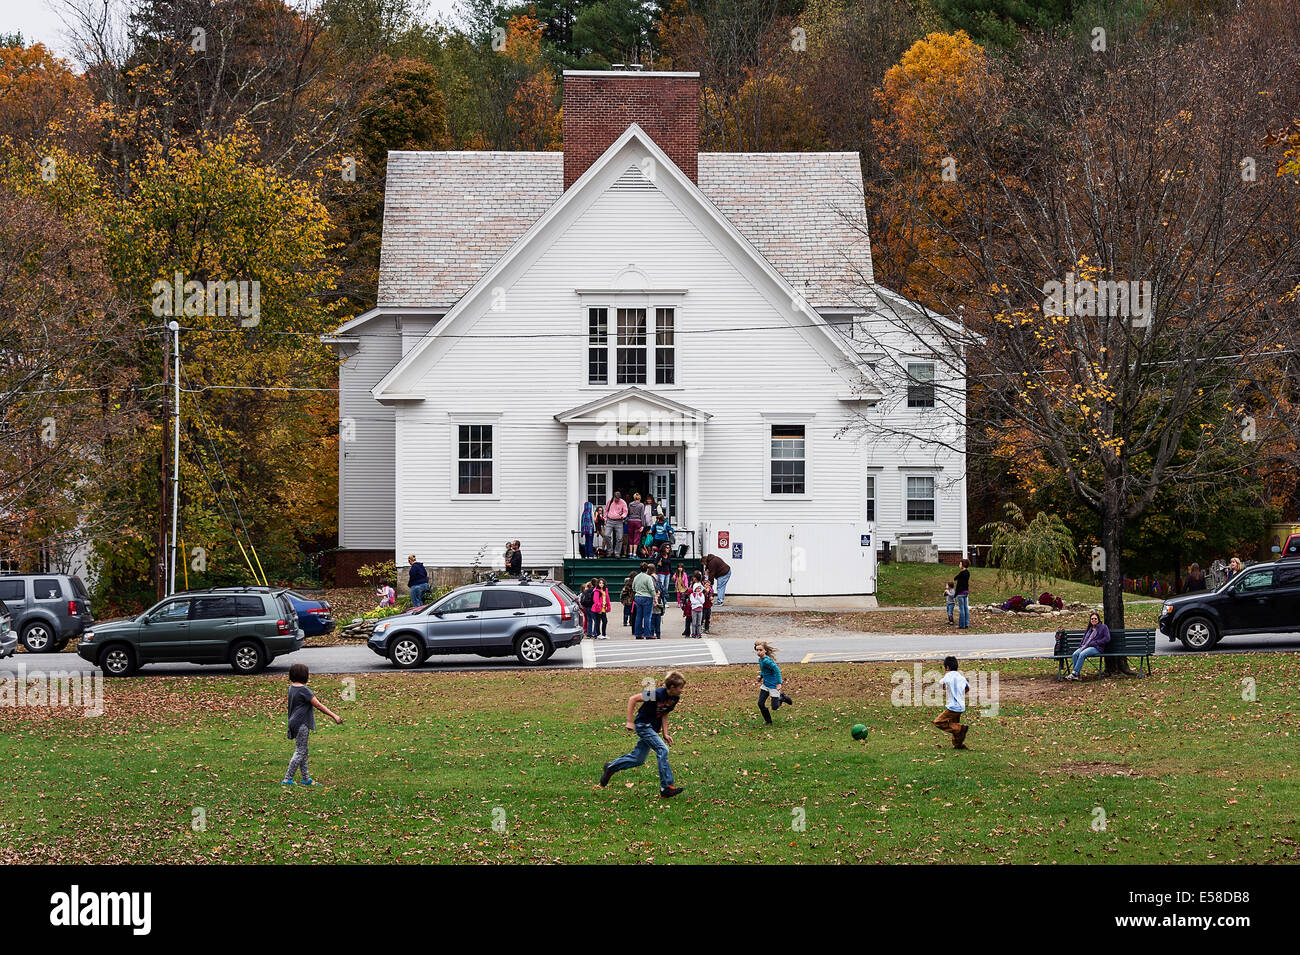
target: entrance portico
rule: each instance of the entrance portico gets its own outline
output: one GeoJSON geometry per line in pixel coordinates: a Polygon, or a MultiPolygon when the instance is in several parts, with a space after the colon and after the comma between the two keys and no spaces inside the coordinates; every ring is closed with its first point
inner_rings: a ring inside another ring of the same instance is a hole
{"type": "Polygon", "coordinates": [[[699,466],[704,426],[712,415],[637,387],[629,387],[554,416],[556,421],[566,426],[567,456],[566,503],[571,529],[577,529],[585,501],[602,507],[618,489],[629,499],[633,490],[653,494],[657,502],[664,504],[675,529],[699,533],[699,466]]]}

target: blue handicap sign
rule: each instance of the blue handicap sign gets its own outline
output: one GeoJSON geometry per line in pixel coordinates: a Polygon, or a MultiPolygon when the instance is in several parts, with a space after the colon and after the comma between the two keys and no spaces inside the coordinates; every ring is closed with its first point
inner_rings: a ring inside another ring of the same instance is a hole
{"type": "Polygon", "coordinates": [[[861,537],[861,546],[866,547],[870,546],[871,542],[871,534],[862,534],[861,537]]]}
{"type": "Polygon", "coordinates": [[[742,559],[743,556],[742,551],[742,543],[734,543],[732,546],[732,555],[733,559],[742,559]]]}

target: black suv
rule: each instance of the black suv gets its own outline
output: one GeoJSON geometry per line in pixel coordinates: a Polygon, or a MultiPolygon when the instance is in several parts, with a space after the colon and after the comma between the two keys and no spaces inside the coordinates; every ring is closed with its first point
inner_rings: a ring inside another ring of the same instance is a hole
{"type": "Polygon", "coordinates": [[[1223,636],[1256,633],[1300,633],[1300,558],[1283,558],[1271,563],[1251,565],[1216,590],[1173,597],[1163,605],[1157,628],[1171,640],[1179,639],[1187,649],[1198,651],[1211,649],[1223,636]]]}

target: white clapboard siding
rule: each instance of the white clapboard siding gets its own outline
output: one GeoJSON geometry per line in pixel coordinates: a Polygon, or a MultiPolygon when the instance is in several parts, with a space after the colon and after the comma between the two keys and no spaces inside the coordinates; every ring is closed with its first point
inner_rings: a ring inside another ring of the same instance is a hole
{"type": "MultiPolygon", "coordinates": [[[[823,330],[793,327],[810,323],[761,293],[743,261],[711,231],[688,217],[658,189],[608,190],[580,210],[548,247],[529,251],[524,270],[449,337],[436,339],[419,358],[423,374],[412,389],[426,400],[396,405],[396,553],[415,553],[434,566],[471,565],[482,547],[497,548],[507,539],[521,539],[525,565],[554,564],[569,554],[569,539],[580,515],[566,513],[566,430],[553,416],[623,387],[586,385],[586,305],[575,290],[613,288],[630,264],[644,274],[651,289],[686,289],[677,306],[677,385],[644,387],[713,416],[702,429],[699,517],[702,521],[862,521],[865,473],[869,464],[878,464],[877,515],[901,526],[900,451],[838,434],[852,419],[853,407],[835,397],[850,391],[853,376],[843,373],[844,358],[818,339],[823,330]],[[768,424],[763,415],[808,415],[810,495],[804,500],[768,500],[768,424]],[[495,424],[495,492],[489,500],[453,496],[455,421],[486,418],[495,424]]],[[[934,541],[944,550],[964,545],[964,512],[940,491],[934,541]]]]}

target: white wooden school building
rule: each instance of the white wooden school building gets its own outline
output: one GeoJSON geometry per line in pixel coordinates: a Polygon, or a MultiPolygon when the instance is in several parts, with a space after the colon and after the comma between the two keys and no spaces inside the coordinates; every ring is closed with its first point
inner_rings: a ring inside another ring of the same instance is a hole
{"type": "Polygon", "coordinates": [[[905,440],[906,429],[942,413],[931,392],[951,365],[907,335],[890,333],[912,305],[874,285],[857,153],[700,153],[698,129],[699,75],[626,71],[564,74],[564,152],[393,152],[389,158],[377,306],[329,335],[341,358],[339,583],[359,564],[417,554],[431,570],[488,565],[505,540],[520,539],[526,567],[555,566],[572,557],[584,503],[603,504],[614,490],[655,494],[694,553],[719,552],[733,566],[728,595],[873,594],[877,550],[905,539],[930,541],[949,563],[967,550],[964,448],[940,451],[905,440]],[[900,437],[863,426],[873,416],[889,418],[900,437]],[[878,372],[883,364],[908,369],[904,385],[878,372]]]}

